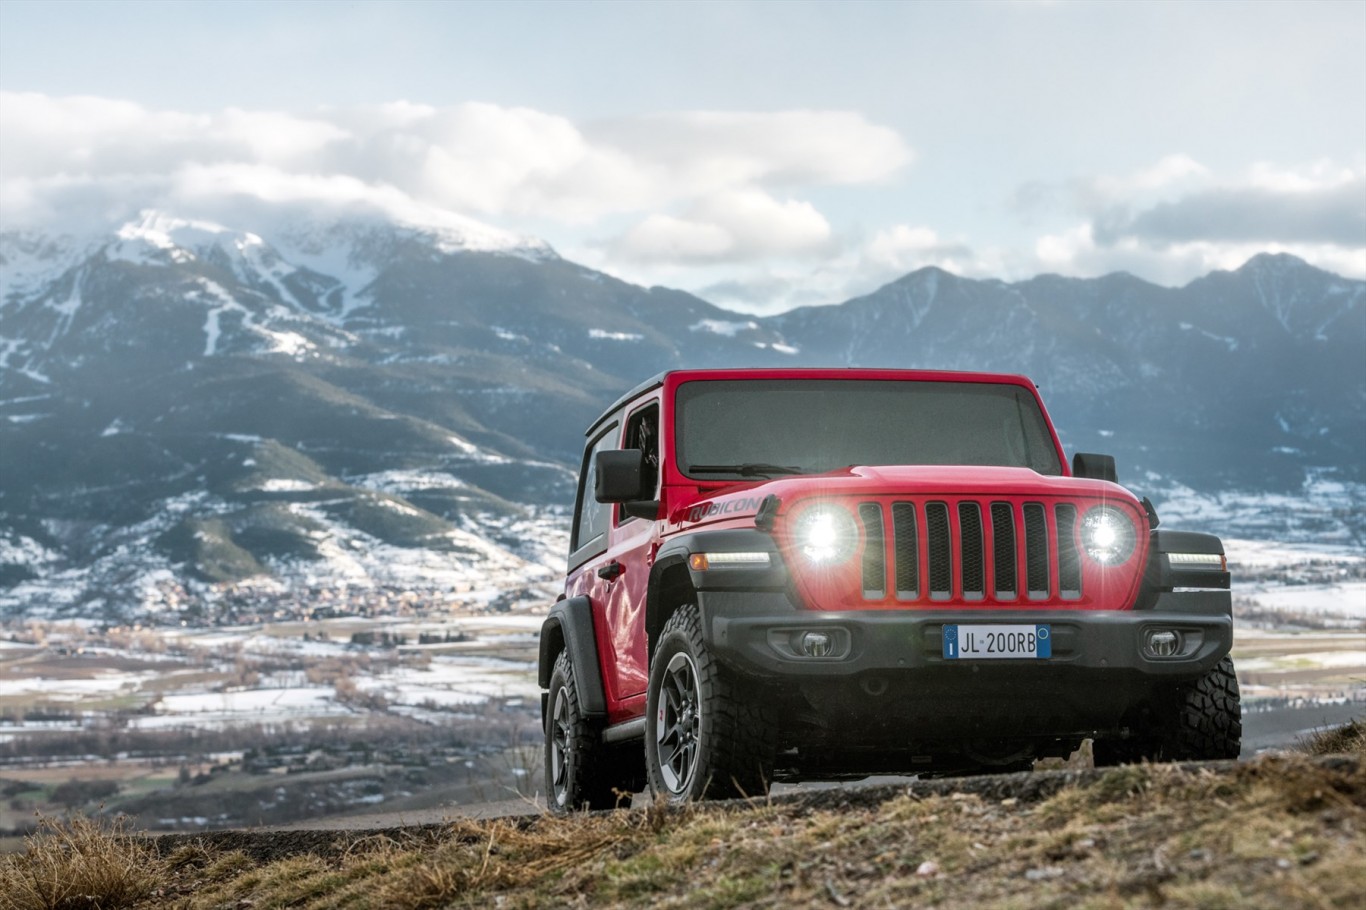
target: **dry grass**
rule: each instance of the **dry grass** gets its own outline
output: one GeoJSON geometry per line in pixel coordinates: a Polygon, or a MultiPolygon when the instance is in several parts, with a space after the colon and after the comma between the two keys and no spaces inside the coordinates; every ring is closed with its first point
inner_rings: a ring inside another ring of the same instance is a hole
{"type": "MultiPolygon", "coordinates": [[[[456,822],[433,838],[395,832],[324,842],[306,837],[280,844],[274,860],[253,859],[241,852],[194,842],[155,855],[123,846],[104,850],[139,857],[157,881],[138,903],[67,905],[205,910],[242,907],[379,908],[402,910],[497,907],[506,910],[552,907],[806,910],[831,907],[1046,908],[1093,910],[1145,907],[1274,910],[1360,906],[1360,882],[1366,881],[1366,768],[1360,760],[1267,756],[1219,773],[1152,764],[1115,768],[1036,802],[902,788],[801,795],[772,801],[600,813],[563,819],[549,817],[456,822]]],[[[39,844],[38,854],[82,863],[85,854],[54,844],[39,844]]],[[[0,859],[1,883],[34,862],[0,859]]],[[[37,840],[61,839],[61,832],[49,827],[37,840]]]]}
{"type": "Polygon", "coordinates": [[[0,858],[0,907],[16,910],[115,910],[133,907],[154,892],[160,870],[153,850],[144,838],[126,833],[120,820],[106,823],[78,817],[67,820],[41,818],[37,832],[26,839],[24,852],[0,858]]]}
{"type": "Polygon", "coordinates": [[[1312,755],[1341,754],[1353,754],[1366,757],[1366,720],[1359,719],[1342,726],[1314,732],[1307,737],[1302,744],[1302,750],[1312,755]]]}

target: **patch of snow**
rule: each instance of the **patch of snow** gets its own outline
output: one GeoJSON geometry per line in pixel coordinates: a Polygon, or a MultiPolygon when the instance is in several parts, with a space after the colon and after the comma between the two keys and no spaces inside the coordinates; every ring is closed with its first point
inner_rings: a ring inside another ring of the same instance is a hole
{"type": "Polygon", "coordinates": [[[757,330],[758,326],[757,322],[751,321],[730,321],[714,319],[704,319],[689,327],[691,332],[707,332],[733,338],[739,333],[744,331],[757,330]]]}
{"type": "Polygon", "coordinates": [[[644,336],[638,333],[614,332],[595,328],[589,330],[588,334],[590,338],[598,340],[629,341],[638,341],[643,340],[644,336]]]}
{"type": "Polygon", "coordinates": [[[439,472],[412,470],[393,470],[363,475],[347,477],[347,482],[355,486],[379,492],[394,494],[401,494],[416,490],[442,490],[468,486],[465,482],[451,475],[439,472]]]}
{"type": "Polygon", "coordinates": [[[1366,629],[1366,582],[1352,582],[1335,585],[1288,585],[1272,587],[1260,585],[1254,587],[1236,586],[1241,594],[1245,594],[1255,605],[1281,612],[1315,613],[1331,615],[1358,620],[1362,629],[1366,629]]]}
{"type": "Polygon", "coordinates": [[[269,353],[281,353],[298,358],[302,357],[309,352],[316,351],[316,346],[307,339],[297,333],[289,332],[274,332],[262,329],[261,333],[270,341],[269,353]]]}
{"type": "Polygon", "coordinates": [[[0,564],[11,564],[35,567],[54,562],[58,559],[58,554],[40,544],[31,538],[21,534],[11,532],[0,537],[0,564]]]}
{"type": "Polygon", "coordinates": [[[800,353],[800,349],[794,346],[782,343],[769,343],[755,342],[754,347],[761,349],[770,349],[778,353],[789,355],[795,355],[800,353]]]}
{"type": "Polygon", "coordinates": [[[266,492],[305,492],[317,489],[317,485],[312,482],[297,479],[283,478],[268,478],[257,488],[266,492]]]}

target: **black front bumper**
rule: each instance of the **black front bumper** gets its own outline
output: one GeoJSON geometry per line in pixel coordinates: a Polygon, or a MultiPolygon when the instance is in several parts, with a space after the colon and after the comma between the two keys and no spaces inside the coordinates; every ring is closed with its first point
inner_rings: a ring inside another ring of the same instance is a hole
{"type": "Polygon", "coordinates": [[[1155,609],[1136,611],[926,610],[818,612],[796,610],[784,592],[699,592],[706,639],[715,656],[749,681],[779,715],[792,745],[838,751],[846,765],[859,749],[871,768],[907,767],[906,750],[936,753],[972,741],[1063,742],[1063,754],[1082,737],[1122,735],[1131,722],[1183,682],[1196,679],[1214,667],[1232,648],[1232,622],[1227,591],[1166,594],[1155,609]],[[946,659],[941,632],[947,624],[1049,625],[1053,654],[1047,659],[946,659]],[[1158,659],[1142,653],[1143,632],[1151,627],[1180,631],[1184,645],[1176,656],[1158,659]],[[827,632],[836,646],[829,657],[805,657],[796,652],[805,631],[827,632]]]}
{"type": "Polygon", "coordinates": [[[777,678],[826,679],[871,673],[928,670],[971,672],[977,668],[1027,677],[1040,670],[1067,668],[1102,680],[1119,673],[1166,681],[1199,677],[1214,667],[1232,648],[1231,598],[1226,590],[1165,594],[1152,609],[1116,611],[971,609],[967,610],[926,610],[922,609],[831,612],[798,610],[785,593],[772,591],[702,591],[698,593],[708,646],[724,663],[746,674],[777,678]],[[946,624],[1049,625],[1052,636],[1052,657],[1032,660],[965,660],[944,658],[941,635],[946,624]],[[1183,644],[1178,655],[1164,658],[1149,657],[1142,650],[1143,634],[1152,627],[1180,632],[1183,644]],[[835,642],[835,652],[827,657],[804,657],[793,643],[805,631],[827,632],[835,642]]]}

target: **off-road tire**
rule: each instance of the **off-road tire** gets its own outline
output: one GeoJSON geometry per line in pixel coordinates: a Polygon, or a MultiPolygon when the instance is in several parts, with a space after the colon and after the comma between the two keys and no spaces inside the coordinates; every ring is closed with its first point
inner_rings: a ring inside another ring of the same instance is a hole
{"type": "Polygon", "coordinates": [[[647,702],[645,746],[647,775],[652,792],[670,802],[766,796],[773,772],[776,733],[773,712],[762,704],[762,696],[746,691],[742,681],[731,677],[707,648],[703,638],[699,610],[694,604],[680,607],[664,625],[651,664],[647,702]],[[685,773],[679,774],[678,730],[689,726],[693,750],[685,773]],[[682,690],[691,689],[692,715],[677,703],[682,690]],[[692,719],[686,723],[678,723],[685,715],[692,719]]]}
{"type": "Polygon", "coordinates": [[[1239,689],[1232,659],[1226,656],[1212,670],[1192,683],[1180,687],[1153,705],[1131,739],[1098,739],[1093,744],[1094,765],[1101,767],[1143,761],[1192,761],[1236,759],[1241,751],[1241,710],[1239,689]]]}
{"type": "Polygon", "coordinates": [[[567,652],[561,652],[554,663],[549,688],[545,726],[545,758],[546,803],[555,814],[567,814],[585,809],[610,809],[616,807],[618,798],[616,773],[618,764],[614,752],[601,742],[597,729],[582,715],[573,666],[567,652]]]}
{"type": "Polygon", "coordinates": [[[1236,759],[1241,751],[1241,717],[1240,694],[1232,659],[1226,656],[1211,671],[1191,685],[1180,690],[1178,716],[1164,732],[1162,758],[1170,761],[1236,759]]]}

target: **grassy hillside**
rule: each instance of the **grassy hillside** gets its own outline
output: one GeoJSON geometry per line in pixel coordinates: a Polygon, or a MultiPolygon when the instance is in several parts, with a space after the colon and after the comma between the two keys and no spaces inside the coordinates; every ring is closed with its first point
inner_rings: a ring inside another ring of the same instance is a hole
{"type": "Polygon", "coordinates": [[[200,837],[143,838],[82,821],[50,824],[30,842],[26,853],[0,859],[0,904],[17,908],[333,908],[547,907],[772,908],[878,907],[1241,908],[1356,907],[1366,875],[1366,771],[1360,752],[1349,757],[1266,756],[1252,762],[1207,768],[1132,766],[1101,772],[1054,772],[853,790],[810,791],[768,801],[599,813],[567,819],[540,816],[366,832],[221,832],[200,837]]]}

